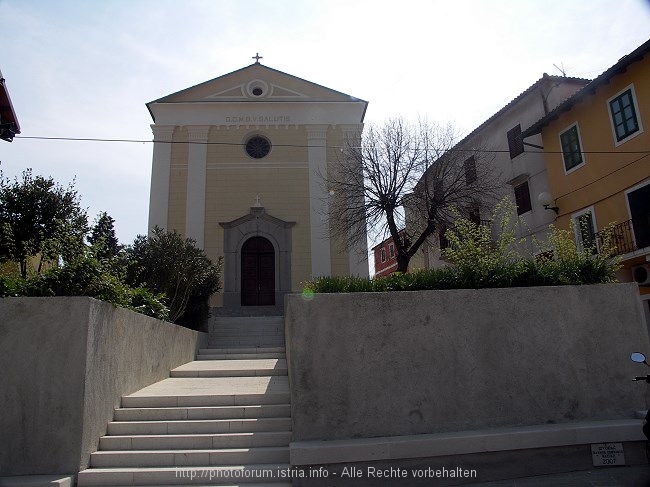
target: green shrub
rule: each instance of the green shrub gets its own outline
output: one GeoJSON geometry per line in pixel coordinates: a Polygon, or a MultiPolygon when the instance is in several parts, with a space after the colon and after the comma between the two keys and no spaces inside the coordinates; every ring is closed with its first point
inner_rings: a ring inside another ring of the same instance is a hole
{"type": "Polygon", "coordinates": [[[209,311],[208,301],[211,295],[221,288],[220,278],[222,269],[222,258],[213,263],[192,239],[187,239],[175,231],[170,233],[157,227],[147,236],[138,236],[132,245],[126,249],[126,282],[133,287],[145,287],[157,294],[164,295],[169,311],[169,320],[192,329],[199,329],[206,319],[209,311]]]}
{"type": "Polygon", "coordinates": [[[18,296],[23,295],[23,280],[18,277],[4,276],[0,276],[0,297],[18,296]]]}
{"type": "Polygon", "coordinates": [[[541,246],[541,250],[536,259],[535,266],[540,278],[544,282],[551,282],[557,285],[606,283],[615,281],[615,273],[620,267],[618,258],[614,257],[615,249],[612,238],[614,222],[603,230],[603,243],[599,250],[594,245],[584,248],[577,248],[574,237],[574,229],[566,230],[560,230],[551,224],[547,245],[541,246]]]}
{"type": "Polygon", "coordinates": [[[138,287],[136,288],[129,288],[129,303],[126,307],[134,311],[166,321],[169,319],[169,310],[164,303],[164,295],[155,295],[145,287],[138,287]]]}
{"type": "Polygon", "coordinates": [[[451,265],[427,271],[422,270],[406,274],[398,273],[372,279],[353,277],[323,277],[306,283],[305,290],[309,293],[376,292],[497,287],[514,287],[593,284],[615,282],[615,273],[619,266],[612,243],[613,223],[603,231],[603,242],[597,253],[595,248],[580,249],[576,246],[573,230],[559,230],[551,225],[547,245],[538,245],[539,251],[535,259],[525,259],[518,250],[521,241],[515,237],[514,222],[514,207],[508,200],[504,200],[495,207],[490,225],[478,225],[458,215],[454,225],[446,234],[450,246],[442,252],[451,265]]]}
{"type": "Polygon", "coordinates": [[[504,287],[511,286],[526,270],[526,262],[516,249],[521,242],[516,238],[513,222],[514,208],[510,200],[506,198],[497,204],[492,214],[491,224],[477,224],[460,216],[457,212],[454,224],[445,234],[450,246],[442,251],[443,257],[451,263],[457,270],[459,279],[463,286],[471,288],[492,287],[504,287]]]}
{"type": "Polygon", "coordinates": [[[169,311],[163,301],[163,296],[154,294],[144,288],[132,288],[124,283],[121,279],[104,268],[100,261],[86,254],[66,263],[60,267],[53,268],[43,273],[32,276],[26,279],[16,278],[0,277],[0,296],[86,296],[96,298],[110,303],[117,306],[133,310],[140,313],[160,319],[167,320],[169,311]]]}

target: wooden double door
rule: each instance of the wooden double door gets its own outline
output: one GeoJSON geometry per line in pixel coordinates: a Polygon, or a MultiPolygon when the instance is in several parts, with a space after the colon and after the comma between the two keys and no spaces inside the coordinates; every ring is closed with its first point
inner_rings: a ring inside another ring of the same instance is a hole
{"type": "Polygon", "coordinates": [[[275,305],[275,251],[271,242],[266,238],[257,236],[247,240],[242,247],[241,254],[241,306],[264,306],[275,305]]]}

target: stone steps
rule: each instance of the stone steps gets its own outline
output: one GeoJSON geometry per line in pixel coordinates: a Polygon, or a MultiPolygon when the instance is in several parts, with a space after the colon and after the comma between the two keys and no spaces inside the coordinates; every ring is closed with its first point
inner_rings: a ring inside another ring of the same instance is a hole
{"type": "Polygon", "coordinates": [[[235,486],[289,486],[289,443],[291,439],[291,413],[282,319],[265,317],[254,320],[252,329],[244,330],[246,320],[239,318],[221,319],[229,325],[210,338],[210,343],[219,342],[219,347],[200,350],[195,361],[176,368],[170,372],[170,377],[122,398],[121,407],[115,410],[114,420],[107,425],[107,434],[99,440],[99,450],[91,455],[89,468],[79,473],[77,486],[170,486],[174,485],[235,486]],[[282,327],[280,331],[264,328],[269,322],[272,327],[282,327]]]}
{"type": "Polygon", "coordinates": [[[210,347],[231,348],[280,347],[284,347],[285,342],[284,333],[284,318],[280,316],[234,317],[224,317],[216,316],[210,319],[209,328],[209,343],[210,347]]]}
{"type": "Polygon", "coordinates": [[[218,419],[276,417],[290,416],[290,404],[259,404],[261,405],[237,406],[190,407],[135,408],[119,408],[115,410],[115,421],[145,421],[168,420],[195,420],[218,419]]]}
{"type": "Polygon", "coordinates": [[[186,364],[171,371],[171,377],[230,377],[255,375],[256,376],[287,375],[287,366],[286,359],[264,359],[258,358],[253,360],[248,359],[210,360],[197,361],[186,364]]]}
{"type": "Polygon", "coordinates": [[[103,436],[100,441],[100,450],[110,450],[114,451],[129,450],[152,450],[161,449],[166,450],[187,449],[185,450],[266,447],[285,446],[290,442],[291,434],[288,430],[278,432],[255,432],[211,434],[165,435],[123,435],[103,436]]]}
{"type": "Polygon", "coordinates": [[[283,346],[274,346],[270,347],[236,347],[216,348],[200,349],[196,358],[198,360],[246,360],[269,359],[286,359],[286,355],[283,346]]]}
{"type": "Polygon", "coordinates": [[[288,380],[286,376],[250,376],[246,377],[209,377],[187,378],[169,378],[147,387],[136,393],[122,398],[122,407],[126,408],[192,407],[239,406],[274,404],[286,404],[290,402],[288,380]]]}
{"type": "Polygon", "coordinates": [[[112,422],[108,424],[107,435],[139,435],[194,434],[238,433],[285,430],[291,428],[291,418],[258,418],[256,419],[224,420],[199,420],[177,421],[146,421],[112,422]]]}
{"type": "Polygon", "coordinates": [[[91,454],[91,467],[157,467],[180,466],[217,466],[259,464],[274,464],[289,463],[289,450],[285,447],[257,447],[255,448],[198,449],[192,450],[183,449],[169,450],[141,450],[119,451],[101,451],[91,454]]]}
{"type": "MultiPolygon", "coordinates": [[[[276,487],[292,487],[291,483],[271,480],[271,484],[269,482],[263,483],[253,482],[255,483],[239,483],[235,484],[231,483],[218,483],[204,484],[206,483],[197,484],[196,482],[200,481],[203,482],[208,481],[207,474],[202,479],[200,471],[194,470],[195,476],[191,484],[186,484],[195,487],[244,487],[269,487],[269,485],[276,487]]],[[[72,478],[69,484],[38,484],[34,485],[28,484],[28,487],[74,487],[73,483],[74,479],[72,478]]],[[[137,487],[174,487],[181,484],[174,484],[162,485],[158,484],[152,485],[148,485],[142,484],[137,487]]],[[[25,485],[21,483],[22,484],[7,484],[7,487],[25,487],[25,485]]],[[[102,487],[123,487],[116,485],[106,485],[102,484],[102,487]]],[[[0,484],[1,487],[5,487],[5,484],[0,484]]]]}
{"type": "MultiPolygon", "coordinates": [[[[256,336],[255,337],[231,339],[232,338],[217,338],[213,339],[218,341],[213,344],[225,347],[253,347],[258,346],[259,342],[264,337],[256,336]]],[[[285,342],[284,341],[284,337],[279,337],[279,336],[272,339],[267,339],[265,340],[267,344],[276,347],[283,347],[285,342]]]]}
{"type": "Polygon", "coordinates": [[[218,485],[268,485],[277,482],[286,482],[287,476],[282,477],[282,471],[287,472],[290,468],[289,464],[265,464],[259,465],[203,466],[181,468],[173,467],[144,468],[140,467],[94,468],[85,470],[79,473],[78,486],[131,486],[196,485],[199,481],[211,486],[218,485]]]}
{"type": "MultiPolygon", "coordinates": [[[[204,478],[201,478],[197,472],[194,482],[190,484],[194,487],[213,487],[217,485],[220,487],[240,487],[244,486],[249,487],[269,487],[269,483],[242,483],[234,484],[230,483],[224,484],[220,483],[218,484],[212,483],[208,485],[204,483],[199,484],[195,483],[197,481],[208,480],[204,478]]],[[[274,487],[291,487],[292,483],[280,482],[274,482],[270,485],[274,487]]],[[[155,485],[140,485],[137,487],[173,487],[180,484],[168,485],[161,485],[157,484],[155,485]]],[[[42,485],[29,485],[29,487],[51,487],[55,484],[42,485]]],[[[72,483],[65,485],[65,487],[74,487],[72,483]]],[[[24,484],[16,484],[16,487],[24,487],[24,484]]],[[[122,487],[116,485],[106,486],[101,487],[122,487]]],[[[14,487],[14,484],[10,484],[6,487],[14,487]]],[[[5,487],[5,484],[0,484],[1,487],[5,487]]],[[[55,485],[59,487],[59,484],[55,485]]]]}

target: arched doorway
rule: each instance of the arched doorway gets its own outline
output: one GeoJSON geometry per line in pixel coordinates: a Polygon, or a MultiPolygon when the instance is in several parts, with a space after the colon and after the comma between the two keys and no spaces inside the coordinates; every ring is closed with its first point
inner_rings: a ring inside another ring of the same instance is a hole
{"type": "Polygon", "coordinates": [[[275,250],[271,242],[267,238],[256,236],[248,239],[243,245],[241,251],[241,306],[266,306],[275,305],[275,250]]]}

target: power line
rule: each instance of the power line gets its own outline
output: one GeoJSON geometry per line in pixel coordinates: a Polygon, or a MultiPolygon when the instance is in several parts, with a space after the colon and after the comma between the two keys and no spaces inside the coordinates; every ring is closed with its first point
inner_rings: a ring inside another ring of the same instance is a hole
{"type": "MultiPolygon", "coordinates": [[[[579,191],[589,186],[609,177],[615,173],[641,160],[650,155],[650,153],[646,153],[646,154],[606,174],[598,178],[568,192],[555,198],[556,201],[569,195],[579,191]]],[[[646,179],[648,176],[644,176],[635,183],[632,186],[646,179]]],[[[603,200],[604,199],[591,203],[594,204],[603,200]]],[[[607,196],[611,198],[611,195],[607,196]]]]}
{"type": "MultiPolygon", "coordinates": [[[[106,142],[107,143],[137,143],[141,144],[150,143],[173,144],[212,145],[235,146],[244,147],[246,143],[203,141],[163,141],[132,139],[85,138],[75,137],[57,137],[35,136],[28,136],[16,135],[15,139],[49,140],[58,141],[106,142]]],[[[321,148],[342,150],[344,146],[314,145],[288,144],[273,144],[275,147],[302,148],[321,148]]],[[[633,154],[650,155],[650,151],[616,151],[612,150],[608,151],[603,150],[601,151],[582,151],[583,154],[633,154]]],[[[495,149],[466,149],[454,148],[447,151],[448,152],[497,153],[510,153],[508,149],[499,150],[495,149]]],[[[562,154],[562,151],[543,151],[527,151],[528,154],[562,154]]]]}

